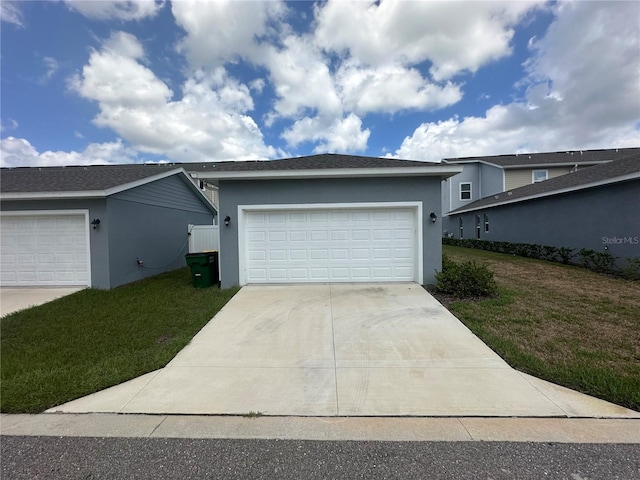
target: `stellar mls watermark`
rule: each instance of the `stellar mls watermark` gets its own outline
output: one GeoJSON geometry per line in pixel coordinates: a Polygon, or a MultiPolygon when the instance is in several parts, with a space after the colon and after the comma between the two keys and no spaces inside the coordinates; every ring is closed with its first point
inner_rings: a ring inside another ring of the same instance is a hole
{"type": "Polygon", "coordinates": [[[602,245],[620,245],[624,244],[629,245],[636,245],[640,244],[640,237],[636,236],[626,236],[620,237],[616,236],[610,237],[606,237],[602,236],[602,245]]]}

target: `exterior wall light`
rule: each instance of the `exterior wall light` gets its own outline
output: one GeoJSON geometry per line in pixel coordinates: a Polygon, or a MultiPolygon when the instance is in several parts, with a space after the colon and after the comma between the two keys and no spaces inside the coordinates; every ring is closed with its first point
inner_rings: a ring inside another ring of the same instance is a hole
{"type": "Polygon", "coordinates": [[[433,212],[431,212],[429,216],[431,220],[432,223],[435,223],[437,218],[437,215],[433,212]]]}
{"type": "Polygon", "coordinates": [[[97,229],[100,223],[100,219],[96,219],[98,218],[91,220],[91,225],[94,230],[97,229]]]}
{"type": "Polygon", "coordinates": [[[230,216],[226,216],[224,220],[224,222],[225,226],[229,226],[229,225],[231,221],[231,220],[230,216]]]}

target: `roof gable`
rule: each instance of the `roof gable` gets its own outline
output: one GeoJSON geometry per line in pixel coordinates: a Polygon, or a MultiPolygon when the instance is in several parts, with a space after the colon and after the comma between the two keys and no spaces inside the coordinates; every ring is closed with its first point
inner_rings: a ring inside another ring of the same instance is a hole
{"type": "Polygon", "coordinates": [[[87,192],[104,191],[140,182],[150,181],[151,177],[171,171],[180,171],[180,167],[164,168],[160,169],[153,165],[106,165],[84,166],[46,167],[33,167],[3,168],[0,172],[0,186],[2,193],[47,192],[87,192]]]}
{"type": "Polygon", "coordinates": [[[103,198],[169,177],[176,176],[202,201],[211,212],[216,212],[215,207],[194,182],[190,175],[182,168],[174,165],[151,165],[137,164],[135,165],[115,165],[60,167],[3,168],[0,172],[0,199],[5,200],[28,200],[90,198],[103,198]]]}

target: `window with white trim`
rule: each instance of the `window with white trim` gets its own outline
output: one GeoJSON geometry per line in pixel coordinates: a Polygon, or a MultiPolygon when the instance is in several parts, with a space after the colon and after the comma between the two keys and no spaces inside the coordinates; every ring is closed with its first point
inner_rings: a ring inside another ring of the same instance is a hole
{"type": "Polygon", "coordinates": [[[545,170],[533,170],[532,173],[532,183],[536,183],[547,180],[548,178],[548,170],[544,169],[545,170]]]}
{"type": "Polygon", "coordinates": [[[481,233],[481,228],[480,215],[476,215],[475,217],[476,229],[476,238],[479,239],[480,239],[481,233]]]}
{"type": "Polygon", "coordinates": [[[462,239],[463,237],[463,217],[459,217],[459,238],[462,239]]]}
{"type": "Polygon", "coordinates": [[[489,218],[488,214],[484,214],[484,229],[485,233],[489,233],[489,218]]]}
{"type": "Polygon", "coordinates": [[[461,201],[470,200],[471,200],[472,194],[472,186],[471,182],[461,182],[459,185],[459,197],[461,201]]]}

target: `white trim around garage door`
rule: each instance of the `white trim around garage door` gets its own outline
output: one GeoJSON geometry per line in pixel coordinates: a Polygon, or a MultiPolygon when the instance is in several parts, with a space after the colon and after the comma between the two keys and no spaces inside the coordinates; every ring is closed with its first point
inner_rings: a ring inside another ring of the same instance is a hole
{"type": "Polygon", "coordinates": [[[86,241],[87,274],[88,277],[86,285],[91,288],[91,241],[89,219],[89,209],[72,209],[70,210],[34,210],[12,211],[0,211],[0,217],[8,217],[41,216],[67,215],[78,216],[82,215],[84,218],[84,230],[86,241]]]}
{"type": "Polygon", "coordinates": [[[414,277],[419,284],[423,284],[423,209],[422,202],[368,202],[364,203],[325,203],[303,204],[280,204],[258,205],[238,205],[238,249],[239,271],[239,285],[247,285],[247,276],[246,271],[247,263],[245,243],[246,217],[247,212],[271,211],[314,210],[344,210],[367,209],[389,209],[398,208],[413,209],[415,213],[416,228],[415,234],[416,256],[414,266],[414,277]]]}

